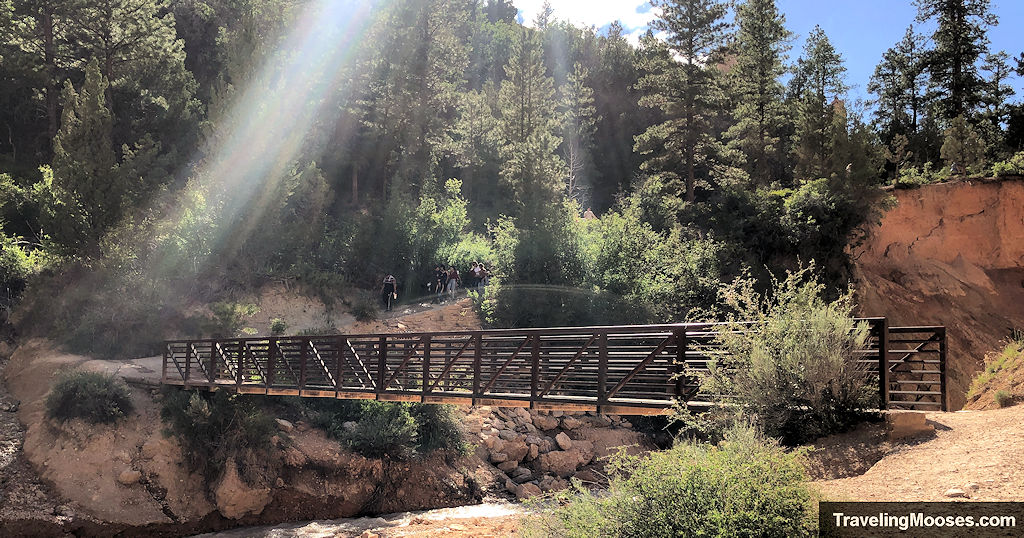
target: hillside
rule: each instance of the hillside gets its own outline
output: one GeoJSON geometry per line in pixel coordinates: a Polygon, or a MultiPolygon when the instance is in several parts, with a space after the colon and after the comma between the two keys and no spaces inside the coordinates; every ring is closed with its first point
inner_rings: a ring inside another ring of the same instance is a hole
{"type": "Polygon", "coordinates": [[[971,378],[981,370],[986,353],[1002,348],[1001,343],[1014,328],[1024,327],[1024,240],[1024,180],[1014,179],[1008,181],[947,183],[924,186],[918,189],[892,191],[896,205],[885,214],[879,226],[872,229],[869,238],[853,251],[858,302],[863,315],[886,315],[894,324],[934,324],[948,326],[951,409],[958,409],[964,405],[971,378]]]}

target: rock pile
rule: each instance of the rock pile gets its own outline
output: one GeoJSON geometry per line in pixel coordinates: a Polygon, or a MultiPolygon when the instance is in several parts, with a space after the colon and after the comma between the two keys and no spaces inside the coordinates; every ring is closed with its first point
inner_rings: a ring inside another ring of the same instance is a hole
{"type": "Polygon", "coordinates": [[[535,411],[524,408],[494,408],[481,407],[467,410],[463,423],[468,442],[478,445],[478,456],[488,461],[499,470],[498,479],[510,493],[522,498],[567,488],[571,476],[587,482],[598,482],[602,480],[606,457],[622,446],[635,453],[649,448],[643,436],[630,429],[632,425],[626,420],[614,415],[601,415],[589,412],[535,411]]]}

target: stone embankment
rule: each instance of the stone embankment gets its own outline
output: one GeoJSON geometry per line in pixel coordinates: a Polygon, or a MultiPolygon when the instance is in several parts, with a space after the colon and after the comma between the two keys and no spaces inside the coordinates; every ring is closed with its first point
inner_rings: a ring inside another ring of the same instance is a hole
{"type": "Polygon", "coordinates": [[[567,488],[572,476],[587,484],[599,485],[605,482],[605,468],[611,455],[621,449],[633,455],[654,448],[646,435],[634,431],[629,421],[623,417],[580,412],[534,411],[523,408],[476,408],[468,411],[464,423],[468,440],[478,445],[477,456],[488,461],[497,468],[496,480],[520,499],[567,488]]]}

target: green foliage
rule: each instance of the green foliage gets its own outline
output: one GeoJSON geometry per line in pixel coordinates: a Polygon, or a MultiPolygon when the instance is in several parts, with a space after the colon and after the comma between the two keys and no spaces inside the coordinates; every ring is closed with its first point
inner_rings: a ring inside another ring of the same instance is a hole
{"type": "Polygon", "coordinates": [[[1004,161],[1000,161],[993,164],[992,171],[993,176],[1024,175],[1024,152],[1018,152],[1010,158],[1004,161]]]}
{"type": "Polygon", "coordinates": [[[161,417],[170,433],[176,436],[182,444],[185,455],[191,467],[207,477],[215,477],[221,472],[229,458],[234,459],[243,478],[251,484],[257,482],[262,468],[267,466],[272,449],[271,438],[276,432],[274,418],[263,411],[258,397],[230,394],[226,391],[216,391],[211,393],[170,389],[164,393],[161,411],[161,417]]]}
{"type": "Polygon", "coordinates": [[[967,399],[974,399],[989,389],[989,385],[1001,381],[1016,383],[1019,376],[1024,376],[1024,340],[1019,333],[1010,337],[1003,349],[987,358],[985,368],[973,378],[967,394],[967,399]]]}
{"type": "Polygon", "coordinates": [[[842,161],[836,154],[842,138],[846,136],[846,112],[841,100],[847,89],[845,82],[846,69],[842,57],[832,44],[822,29],[816,26],[807,38],[803,55],[797,60],[797,71],[790,83],[791,90],[799,99],[796,111],[795,176],[802,178],[826,177],[834,173],[842,172],[847,163],[842,161]]]}
{"type": "Polygon", "coordinates": [[[58,375],[46,399],[46,413],[49,418],[62,422],[77,418],[93,424],[112,423],[134,411],[134,407],[128,387],[122,380],[111,375],[94,372],[76,370],[63,372],[58,375]]]}
{"type": "Polygon", "coordinates": [[[1003,408],[1012,406],[1014,402],[1014,398],[1012,394],[1008,391],[1004,390],[998,390],[994,395],[995,401],[999,407],[1003,408]]]}
{"type": "Polygon", "coordinates": [[[351,312],[357,321],[371,321],[377,319],[379,315],[379,306],[377,301],[373,295],[364,293],[359,293],[354,298],[351,305],[351,312]]]}
{"type": "Polygon", "coordinates": [[[411,404],[410,413],[417,425],[417,447],[418,451],[425,454],[438,450],[447,450],[459,455],[469,454],[470,447],[463,439],[458,416],[455,406],[451,405],[421,404],[411,404]]]}
{"type": "Polygon", "coordinates": [[[575,491],[562,495],[553,516],[543,523],[542,533],[551,536],[580,537],[762,536],[767,537],[810,536],[814,534],[814,508],[800,454],[788,452],[773,441],[760,439],[751,428],[736,428],[727,433],[724,441],[716,446],[683,441],[669,450],[653,452],[644,457],[617,456],[613,461],[614,472],[607,494],[595,495],[578,485],[575,491]]]}
{"type": "Polygon", "coordinates": [[[877,407],[877,395],[870,373],[857,360],[856,350],[863,348],[868,336],[867,326],[854,322],[852,297],[848,294],[829,304],[822,297],[824,286],[812,275],[813,265],[773,282],[771,295],[757,293],[753,279],[743,278],[721,288],[722,299],[731,311],[730,322],[717,330],[716,341],[727,354],[709,364],[709,373],[701,377],[701,393],[720,395],[722,407],[711,414],[722,414],[727,422],[735,415],[748,417],[768,435],[795,444],[847,429],[867,416],[868,409],[877,407]],[[750,331],[750,322],[758,330],[750,331]]]}
{"type": "Polygon", "coordinates": [[[359,453],[369,457],[385,457],[404,458],[410,455],[417,442],[418,429],[416,420],[410,412],[409,406],[405,404],[362,400],[357,425],[351,432],[347,432],[343,438],[346,443],[359,453]]]}
{"type": "Polygon", "coordinates": [[[272,335],[276,336],[284,334],[288,327],[288,325],[283,319],[279,318],[275,318],[271,320],[270,329],[272,335]]]}
{"type": "Polygon", "coordinates": [[[941,156],[951,167],[956,166],[959,170],[958,174],[965,176],[976,171],[984,163],[985,149],[984,144],[974,127],[961,115],[953,119],[951,126],[944,133],[944,141],[941,148],[941,156]]]}
{"type": "Polygon", "coordinates": [[[242,327],[245,318],[256,314],[259,310],[256,305],[231,302],[217,302],[210,305],[212,316],[204,331],[214,338],[234,337],[242,327]]]}

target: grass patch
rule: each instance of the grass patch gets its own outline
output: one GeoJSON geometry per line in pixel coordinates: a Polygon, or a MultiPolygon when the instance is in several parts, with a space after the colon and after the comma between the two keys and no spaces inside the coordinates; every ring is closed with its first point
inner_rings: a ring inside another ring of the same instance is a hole
{"type": "Polygon", "coordinates": [[[1003,380],[1012,383],[1014,376],[1024,375],[1024,339],[1011,337],[1004,347],[999,353],[992,356],[986,363],[984,370],[973,379],[967,395],[968,399],[978,398],[992,384],[1003,380]]]}
{"type": "Polygon", "coordinates": [[[1013,396],[1009,391],[1003,390],[999,390],[994,394],[994,398],[998,406],[1002,408],[1008,407],[1014,404],[1014,400],[1013,396]]]}
{"type": "Polygon", "coordinates": [[[46,411],[49,418],[63,422],[77,418],[93,424],[112,423],[133,412],[134,408],[127,385],[120,379],[100,373],[85,371],[65,371],[58,375],[57,379],[46,399],[46,411]]]}

